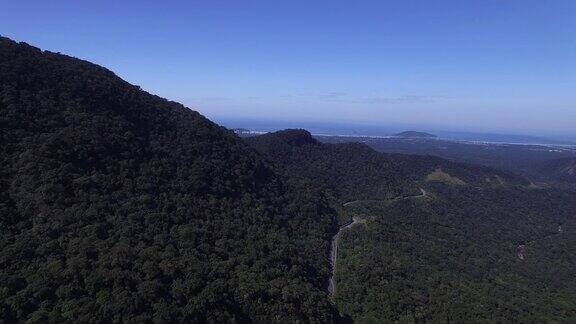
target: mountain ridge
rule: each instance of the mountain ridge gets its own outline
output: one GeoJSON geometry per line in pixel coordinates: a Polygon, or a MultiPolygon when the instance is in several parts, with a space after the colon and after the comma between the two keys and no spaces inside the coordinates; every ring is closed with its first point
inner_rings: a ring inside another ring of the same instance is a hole
{"type": "MultiPolygon", "coordinates": [[[[243,140],[265,156],[276,167],[278,172],[298,183],[302,183],[326,193],[331,204],[338,210],[345,202],[360,200],[384,201],[400,197],[418,195],[422,187],[428,183],[437,182],[484,188],[491,188],[503,186],[513,186],[528,187],[531,183],[522,177],[498,170],[486,167],[453,162],[436,157],[385,153],[377,152],[366,144],[357,142],[333,144],[322,143],[311,137],[308,131],[291,129],[242,138],[243,140]],[[294,142],[294,138],[308,140],[294,142]]],[[[349,222],[349,217],[339,211],[339,225],[349,222]]]]}
{"type": "Polygon", "coordinates": [[[542,322],[548,319],[564,322],[574,317],[574,255],[576,197],[571,190],[541,188],[535,191],[528,180],[509,172],[427,156],[380,153],[362,143],[324,144],[303,129],[287,130],[242,139],[182,105],[147,93],[123,80],[106,68],[0,37],[0,238],[0,315],[5,322],[337,322],[351,319],[363,322],[448,321],[542,322]],[[334,280],[338,287],[332,300],[327,293],[330,274],[330,238],[355,216],[365,225],[351,227],[341,234],[334,280]],[[522,258],[516,256],[521,246],[522,258]]]}
{"type": "Polygon", "coordinates": [[[334,219],[333,211],[314,192],[295,188],[285,182],[261,156],[232,133],[184,106],[147,93],[119,78],[109,70],[87,62],[2,38],[0,42],[0,206],[0,315],[8,322],[26,320],[44,322],[81,321],[193,322],[272,321],[279,315],[286,319],[331,322],[337,318],[324,287],[328,277],[328,242],[334,219]]]}

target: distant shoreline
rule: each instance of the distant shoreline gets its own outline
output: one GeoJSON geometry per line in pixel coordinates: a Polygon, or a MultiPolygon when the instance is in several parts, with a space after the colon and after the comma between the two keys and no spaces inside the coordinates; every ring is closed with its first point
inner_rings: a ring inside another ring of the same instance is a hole
{"type": "MultiPolygon", "coordinates": [[[[313,137],[330,137],[353,138],[382,139],[391,139],[408,140],[406,141],[415,140],[438,141],[444,141],[451,142],[474,145],[508,145],[531,146],[536,146],[553,148],[576,149],[576,144],[565,144],[543,143],[533,143],[511,142],[484,141],[480,140],[462,140],[439,137],[427,138],[413,137],[413,138],[389,135],[368,135],[360,134],[356,135],[346,134],[313,133],[312,133],[311,134],[313,137]]],[[[275,132],[273,131],[268,131],[248,130],[239,134],[243,135],[261,135],[275,132]]]]}

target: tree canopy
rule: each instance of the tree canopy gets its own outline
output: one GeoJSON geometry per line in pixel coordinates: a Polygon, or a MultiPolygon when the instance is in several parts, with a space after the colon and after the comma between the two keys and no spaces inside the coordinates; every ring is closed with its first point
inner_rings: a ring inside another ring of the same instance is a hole
{"type": "Polygon", "coordinates": [[[333,320],[335,314],[326,294],[328,239],[333,228],[334,212],[315,191],[297,189],[288,184],[253,150],[232,133],[183,106],[149,94],[119,78],[105,68],[67,56],[43,51],[28,45],[1,38],[0,46],[0,314],[5,321],[157,322],[186,321],[202,322],[300,320],[325,322],[333,320]]]}

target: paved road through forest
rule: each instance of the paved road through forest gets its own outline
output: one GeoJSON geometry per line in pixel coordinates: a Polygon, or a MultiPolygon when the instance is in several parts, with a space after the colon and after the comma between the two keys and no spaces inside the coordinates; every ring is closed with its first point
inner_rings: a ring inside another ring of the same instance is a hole
{"type": "MultiPolygon", "coordinates": [[[[338,248],[338,242],[341,235],[347,230],[351,228],[355,225],[361,223],[365,223],[365,220],[357,217],[353,217],[352,221],[348,223],[341,226],[338,231],[333,237],[331,242],[330,261],[332,271],[328,286],[328,292],[330,295],[334,295],[335,289],[334,277],[336,269],[337,258],[338,248]]],[[[422,198],[427,196],[427,193],[424,189],[420,188],[421,194],[413,196],[401,197],[395,198],[387,201],[391,202],[404,199],[417,198],[422,198]]],[[[344,207],[363,202],[378,202],[378,200],[357,200],[343,204],[344,207]]]]}

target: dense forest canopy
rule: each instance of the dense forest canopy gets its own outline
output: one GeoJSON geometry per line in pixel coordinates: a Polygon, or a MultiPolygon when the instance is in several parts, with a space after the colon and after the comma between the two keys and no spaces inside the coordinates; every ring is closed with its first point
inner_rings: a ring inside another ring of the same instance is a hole
{"type": "Polygon", "coordinates": [[[284,130],[278,132],[244,138],[247,142],[261,152],[291,178],[299,178],[306,179],[328,191],[342,203],[347,201],[361,199],[387,199],[419,192],[417,182],[425,179],[429,175],[437,170],[442,170],[444,174],[449,174],[472,186],[492,186],[496,184],[517,185],[523,186],[529,184],[524,178],[505,172],[485,167],[452,162],[436,157],[399,154],[382,154],[361,143],[344,143],[332,144],[322,143],[312,137],[310,133],[304,130],[284,130]]]}
{"type": "Polygon", "coordinates": [[[573,274],[576,267],[576,193],[570,190],[537,188],[523,178],[490,168],[452,162],[435,157],[377,153],[364,144],[352,143],[329,144],[318,142],[303,130],[287,130],[244,139],[264,154],[292,178],[305,178],[330,190],[338,202],[355,201],[340,209],[342,223],[349,223],[352,216],[363,221],[345,232],[340,242],[335,278],[336,291],[334,299],[340,311],[360,322],[469,321],[500,322],[542,322],[548,320],[564,322],[576,316],[576,288],[573,274]],[[424,189],[426,196],[409,196],[414,187],[424,189]]]}
{"type": "MultiPolygon", "coordinates": [[[[29,321],[34,322],[336,322],[351,319],[361,322],[466,321],[537,322],[552,320],[563,322],[575,317],[576,195],[569,187],[543,188],[518,175],[484,166],[461,163],[427,155],[383,154],[362,143],[323,144],[303,130],[287,130],[243,139],[182,105],[155,96],[125,82],[103,67],[63,55],[43,51],[26,44],[0,37],[0,315],[5,322],[29,321]],[[341,236],[335,270],[330,267],[331,240],[344,222],[350,226],[341,236]],[[336,275],[335,296],[329,296],[326,285],[333,269],[336,275]],[[350,218],[363,220],[352,227],[350,218]]],[[[574,176],[574,160],[556,160],[540,167],[568,183],[574,176]]]]}
{"type": "Polygon", "coordinates": [[[424,138],[379,138],[332,136],[317,136],[320,141],[328,143],[345,143],[361,141],[379,152],[426,155],[431,155],[454,161],[482,165],[509,171],[527,177],[533,182],[544,186],[574,184],[576,176],[574,165],[576,158],[576,149],[573,147],[537,145],[493,144],[485,143],[476,144],[436,139],[432,140],[424,138]]]}
{"type": "Polygon", "coordinates": [[[335,298],[341,310],[361,322],[385,321],[478,322],[569,322],[576,317],[576,283],[574,276],[576,249],[576,195],[570,192],[556,191],[526,190],[515,188],[483,189],[454,187],[437,184],[427,188],[434,195],[425,199],[400,200],[389,205],[369,204],[354,209],[355,216],[367,219],[365,225],[356,227],[346,233],[339,250],[340,260],[336,275],[336,285],[339,289],[335,298]]]}
{"type": "Polygon", "coordinates": [[[21,320],[63,322],[229,321],[311,320],[325,322],[333,320],[334,312],[326,294],[328,238],[334,227],[334,212],[315,191],[292,188],[276,174],[271,166],[233,134],[179,104],[151,95],[124,81],[102,67],[70,57],[43,51],[28,45],[0,38],[0,316],[7,322],[21,320]]]}

